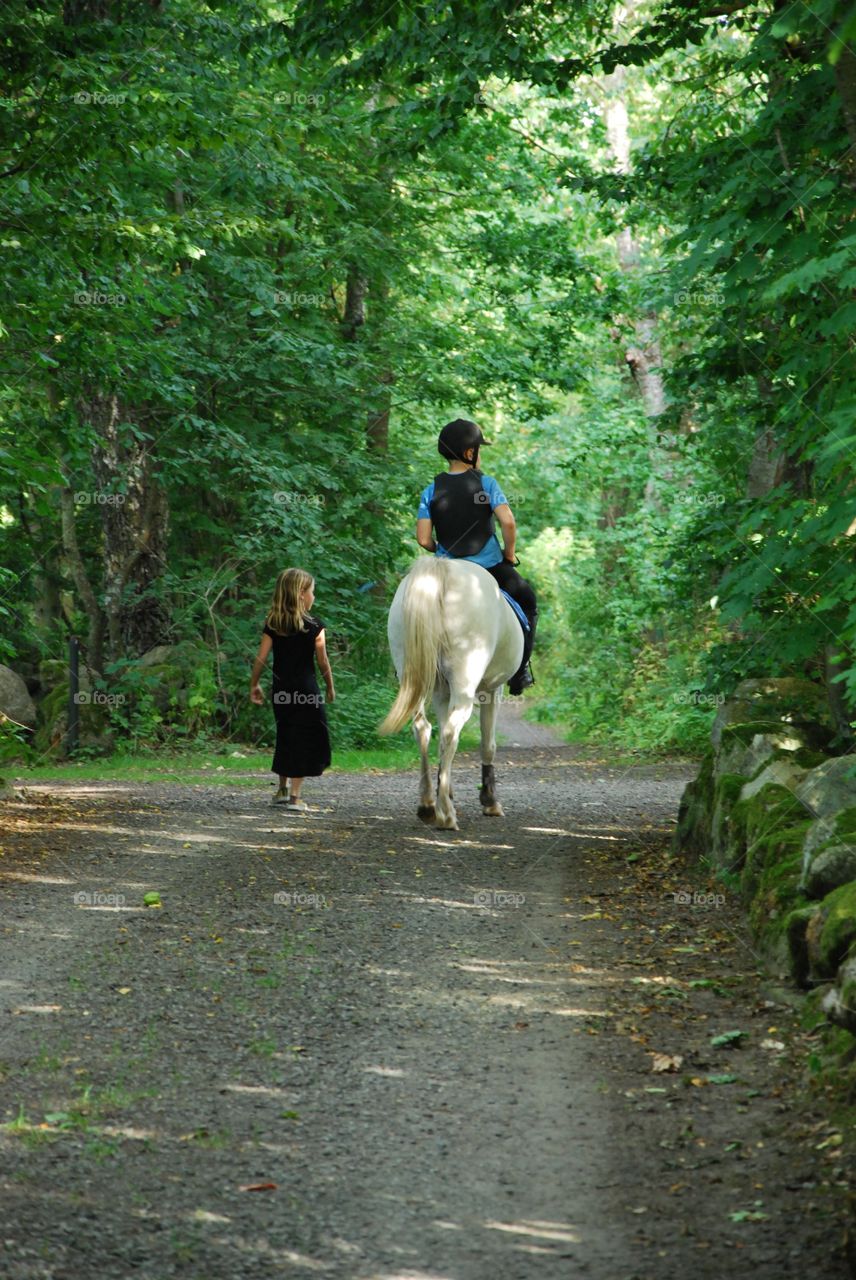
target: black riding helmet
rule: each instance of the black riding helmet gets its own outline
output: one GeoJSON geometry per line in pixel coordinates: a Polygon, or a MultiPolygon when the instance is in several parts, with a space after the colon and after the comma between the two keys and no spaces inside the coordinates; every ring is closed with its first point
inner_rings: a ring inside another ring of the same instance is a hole
{"type": "Polygon", "coordinates": [[[447,460],[467,461],[462,455],[470,448],[474,449],[473,465],[477,466],[479,447],[483,444],[491,444],[484,437],[478,425],[471,421],[459,418],[446,424],[441,430],[438,440],[438,452],[447,460]]]}

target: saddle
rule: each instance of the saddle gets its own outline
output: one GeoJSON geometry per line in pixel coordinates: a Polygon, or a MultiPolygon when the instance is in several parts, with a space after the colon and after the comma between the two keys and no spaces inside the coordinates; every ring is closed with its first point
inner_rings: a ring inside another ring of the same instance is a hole
{"type": "Polygon", "coordinates": [[[520,604],[506,591],[500,588],[500,593],[511,606],[523,628],[524,632],[530,631],[530,626],[526,616],[520,604]]]}

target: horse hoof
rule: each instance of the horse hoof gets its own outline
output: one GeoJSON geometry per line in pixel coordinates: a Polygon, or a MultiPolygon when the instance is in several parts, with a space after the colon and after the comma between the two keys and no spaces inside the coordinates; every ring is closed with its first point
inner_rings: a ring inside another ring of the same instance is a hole
{"type": "Polygon", "coordinates": [[[432,805],[420,805],[417,810],[418,818],[427,825],[434,825],[435,821],[435,807],[432,805]]]}
{"type": "Polygon", "coordinates": [[[495,816],[500,817],[505,816],[503,808],[499,802],[494,802],[493,804],[483,807],[483,812],[484,816],[495,816]]]}

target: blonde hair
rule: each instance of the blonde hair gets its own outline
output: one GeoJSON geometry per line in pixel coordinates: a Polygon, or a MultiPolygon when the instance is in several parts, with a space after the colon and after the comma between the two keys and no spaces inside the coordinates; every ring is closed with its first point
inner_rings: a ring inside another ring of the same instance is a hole
{"type": "Polygon", "coordinates": [[[272,630],[280,634],[291,634],[305,630],[305,619],[308,615],[303,600],[304,593],[315,585],[313,577],[303,569],[292,567],[280,572],[277,578],[270,609],[267,616],[266,623],[272,630]]]}

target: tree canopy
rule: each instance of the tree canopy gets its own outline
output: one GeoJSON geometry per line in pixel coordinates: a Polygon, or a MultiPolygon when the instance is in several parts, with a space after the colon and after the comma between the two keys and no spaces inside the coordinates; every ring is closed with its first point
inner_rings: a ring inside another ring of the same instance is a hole
{"type": "Polygon", "coordinates": [[[6,7],[0,205],[6,288],[0,360],[0,660],[40,681],[40,664],[63,656],[68,633],[80,634],[93,680],[128,693],[112,725],[145,741],[205,733],[263,735],[246,699],[246,679],[275,575],[289,563],[311,570],[340,673],[339,740],[368,741],[388,692],[383,615],[397,578],[416,552],[413,530],[418,493],[440,467],[435,435],[450,417],[474,417],[496,443],[482,464],[502,480],[520,526],[521,569],[542,593],[539,712],[584,734],[618,732],[643,745],[699,742],[714,703],[744,675],[806,672],[827,685],[845,741],[856,718],[856,575],[852,572],[856,282],[856,8],[836,0],[755,4],[451,3],[68,0],[64,4],[11,2],[6,7]],[[192,653],[184,703],[157,705],[139,660],[162,644],[192,653]]]}

